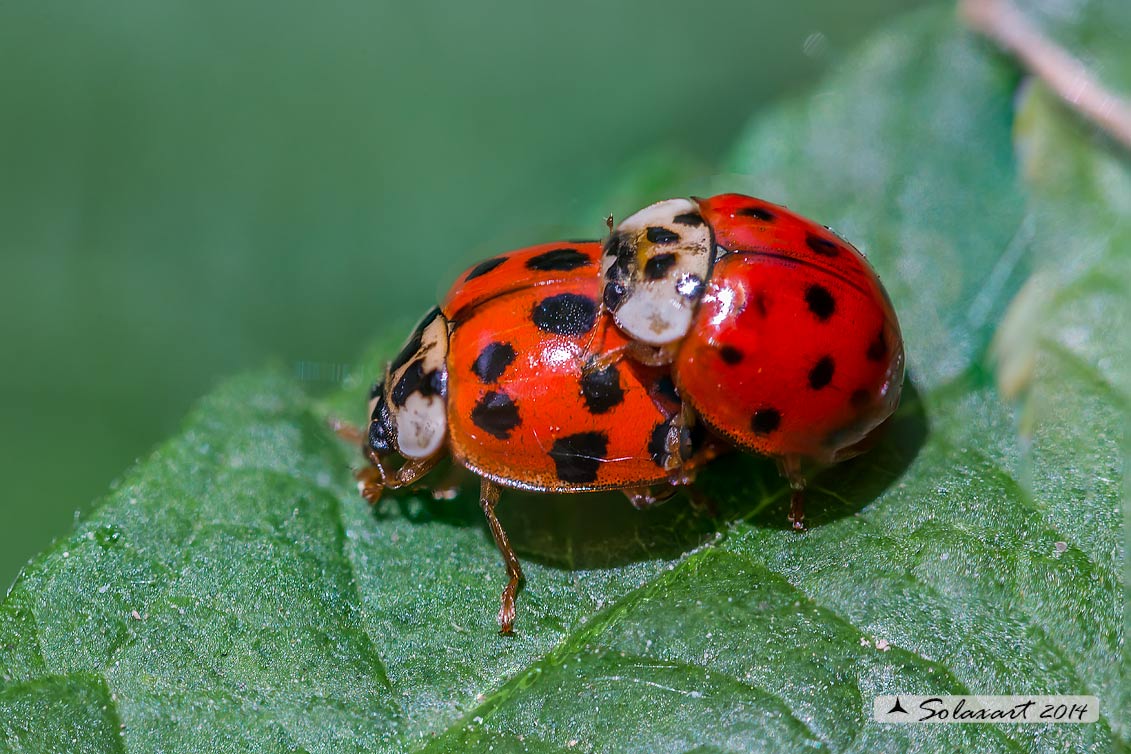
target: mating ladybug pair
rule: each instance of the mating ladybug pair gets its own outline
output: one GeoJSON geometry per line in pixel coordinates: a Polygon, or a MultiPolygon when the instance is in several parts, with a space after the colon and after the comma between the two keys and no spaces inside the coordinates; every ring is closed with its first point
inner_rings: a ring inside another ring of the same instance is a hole
{"type": "Polygon", "coordinates": [[[652,205],[621,221],[604,242],[546,244],[495,256],[464,272],[443,303],[425,316],[371,393],[369,430],[356,435],[370,464],[357,474],[363,497],[374,503],[383,491],[415,484],[446,455],[481,478],[481,505],[509,572],[498,620],[503,633],[511,634],[522,568],[495,513],[501,486],[548,493],[622,489],[636,507],[645,507],[667,499],[708,461],[733,447],[773,457],[793,488],[790,521],[802,528],[805,473],[862,452],[869,434],[896,410],[903,378],[903,346],[895,312],[875,273],[857,250],[826,228],[771,203],[734,193],[703,199],[672,199],[652,205]]]}

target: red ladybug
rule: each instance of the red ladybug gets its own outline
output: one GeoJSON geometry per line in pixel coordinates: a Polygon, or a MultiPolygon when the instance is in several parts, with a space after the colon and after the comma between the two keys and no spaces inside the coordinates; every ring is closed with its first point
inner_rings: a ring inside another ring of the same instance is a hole
{"type": "Polygon", "coordinates": [[[358,473],[360,493],[374,503],[384,490],[412,486],[447,456],[481,478],[481,505],[509,572],[498,620],[503,634],[513,632],[515,594],[523,577],[520,564],[494,512],[501,486],[540,492],[624,491],[633,504],[643,508],[668,498],[721,448],[685,421],[669,369],[627,360],[593,368],[588,354],[598,330],[608,329],[607,342],[616,348],[630,342],[602,322],[599,242],[545,244],[493,257],[463,273],[442,305],[426,314],[370,394],[370,426],[364,440],[357,434],[370,465],[358,473]],[[399,456],[404,462],[394,469],[390,461],[399,456]]]}
{"type": "MultiPolygon", "coordinates": [[[[448,358],[448,450],[459,463],[484,479],[505,486],[540,492],[570,492],[623,489],[637,505],[647,505],[651,495],[642,487],[669,483],[671,474],[684,468],[653,442],[653,435],[661,432],[666,443],[668,428],[682,408],[668,369],[627,361],[593,368],[588,355],[600,318],[598,263],[600,243],[538,246],[499,257],[470,270],[441,307],[449,325],[448,358]],[[494,288],[482,272],[490,265],[494,288]]],[[[627,342],[615,332],[610,343],[627,342]]]]}
{"type": "Polygon", "coordinates": [[[791,517],[801,526],[804,463],[827,464],[852,454],[866,435],[895,409],[902,375],[902,350],[897,322],[874,274],[856,250],[824,229],[781,208],[747,197],[727,195],[705,200],[671,200],[647,207],[619,224],[605,243],[546,244],[493,257],[462,274],[442,305],[427,314],[371,393],[369,431],[361,444],[370,465],[357,474],[362,495],[375,502],[383,490],[413,485],[447,455],[482,478],[481,505],[509,572],[498,620],[503,634],[512,632],[521,567],[494,512],[500,486],[565,493],[619,488],[640,508],[665,500],[729,443],[776,458],[795,489],[791,517]]]}
{"type": "Polygon", "coordinates": [[[775,458],[794,489],[790,518],[801,528],[806,465],[823,466],[852,457],[866,448],[868,435],[897,408],[904,374],[903,343],[896,314],[876,274],[859,251],[828,229],[774,204],[740,194],[726,194],[706,199],[660,201],[623,221],[606,241],[604,301],[619,329],[635,342],[624,351],[651,364],[669,362],[680,396],[709,428],[743,449],[775,458]],[[713,230],[715,254],[705,259],[702,249],[703,226],[713,230]]]}

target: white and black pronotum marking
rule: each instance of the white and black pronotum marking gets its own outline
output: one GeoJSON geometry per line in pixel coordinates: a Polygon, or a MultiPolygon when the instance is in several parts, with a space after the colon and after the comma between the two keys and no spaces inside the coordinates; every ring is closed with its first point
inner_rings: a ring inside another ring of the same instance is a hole
{"type": "Polygon", "coordinates": [[[446,404],[447,381],[448,323],[438,308],[433,308],[421,321],[388,369],[384,381],[375,386],[371,392],[368,448],[380,457],[395,452],[409,459],[427,458],[438,452],[444,443],[447,429],[446,404]]]}
{"type": "Polygon", "coordinates": [[[686,334],[712,268],[715,255],[713,232],[701,215],[695,203],[687,199],[673,199],[656,203],[628,217],[615,228],[605,244],[601,269],[606,283],[602,299],[620,329],[635,340],[653,346],[663,346],[677,341],[686,334]]]}

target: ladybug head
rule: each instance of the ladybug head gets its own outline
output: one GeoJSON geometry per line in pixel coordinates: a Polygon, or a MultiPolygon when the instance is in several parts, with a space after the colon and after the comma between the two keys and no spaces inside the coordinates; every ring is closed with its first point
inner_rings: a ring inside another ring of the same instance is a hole
{"type": "Polygon", "coordinates": [[[604,246],[602,269],[605,282],[604,304],[612,313],[616,325],[631,338],[648,345],[661,346],[678,341],[687,333],[713,263],[715,245],[711,227],[704,219],[695,203],[687,199],[671,199],[654,204],[628,217],[614,228],[604,246]]]}

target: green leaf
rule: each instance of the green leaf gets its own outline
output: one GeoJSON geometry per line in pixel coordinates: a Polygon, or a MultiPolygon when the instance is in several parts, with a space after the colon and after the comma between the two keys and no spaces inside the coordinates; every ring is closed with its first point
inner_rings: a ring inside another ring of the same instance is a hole
{"type": "MultiPolygon", "coordinates": [[[[400,338],[397,332],[373,349],[340,395],[312,399],[287,377],[271,371],[235,379],[199,405],[182,432],[132,471],[71,536],[29,565],[0,608],[0,745],[13,751],[711,751],[1127,751],[1130,700],[1122,682],[1121,526],[1127,367],[1102,330],[1127,319],[1129,164],[1037,91],[1014,118],[1014,69],[939,13],[913,16],[877,37],[813,95],[776,110],[745,133],[718,188],[746,190],[831,222],[870,254],[901,314],[911,367],[904,403],[878,449],[818,477],[810,502],[810,531],[797,535],[785,525],[786,490],[769,463],[750,457],[726,457],[703,476],[701,487],[720,507],[715,521],[679,502],[640,514],[616,496],[505,496],[499,513],[527,566],[515,638],[498,638],[493,621],[504,571],[470,489],[448,503],[411,495],[387,498],[373,511],[356,494],[347,469],[361,460],[328,432],[327,414],[357,416],[367,381],[400,338]],[[1097,694],[1102,718],[1096,725],[886,726],[870,722],[872,696],[883,693],[1097,694]],[[1032,279],[1054,281],[1039,288],[1040,326],[1018,351],[985,358],[991,340],[1001,344],[1032,279]],[[1016,363],[1013,386],[1021,407],[1002,397],[997,381],[1016,363]]],[[[645,180],[625,179],[616,191],[651,190],[668,179],[650,164],[645,180]]]]}

